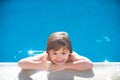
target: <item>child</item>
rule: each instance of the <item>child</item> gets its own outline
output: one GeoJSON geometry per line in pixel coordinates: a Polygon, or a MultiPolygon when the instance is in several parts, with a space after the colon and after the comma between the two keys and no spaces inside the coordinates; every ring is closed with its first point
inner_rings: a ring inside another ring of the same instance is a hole
{"type": "Polygon", "coordinates": [[[48,40],[47,48],[45,53],[39,54],[33,57],[30,57],[20,60],[18,63],[19,66],[24,69],[34,69],[47,70],[51,70],[56,71],[65,69],[80,70],[80,71],[91,70],[93,67],[93,63],[87,58],[79,55],[75,52],[72,51],[72,47],[71,42],[69,36],[67,32],[56,32],[52,34],[51,34],[48,40]]]}

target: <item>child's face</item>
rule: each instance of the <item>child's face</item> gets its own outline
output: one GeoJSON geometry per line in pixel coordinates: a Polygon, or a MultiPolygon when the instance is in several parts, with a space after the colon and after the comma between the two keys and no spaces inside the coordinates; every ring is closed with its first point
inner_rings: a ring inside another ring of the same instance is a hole
{"type": "Polygon", "coordinates": [[[61,65],[65,63],[66,63],[69,58],[70,53],[68,49],[64,49],[63,47],[61,48],[57,51],[51,50],[49,52],[49,56],[52,62],[56,64],[57,65],[61,65]]]}

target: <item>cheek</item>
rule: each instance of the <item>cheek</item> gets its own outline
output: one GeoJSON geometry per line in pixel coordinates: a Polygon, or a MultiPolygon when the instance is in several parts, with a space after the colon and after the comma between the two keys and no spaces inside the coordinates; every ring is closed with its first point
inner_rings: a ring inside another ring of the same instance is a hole
{"type": "Polygon", "coordinates": [[[62,57],[65,59],[69,59],[69,56],[67,55],[62,57]]]}
{"type": "Polygon", "coordinates": [[[51,61],[52,60],[56,59],[56,56],[52,55],[50,57],[51,61]]]}

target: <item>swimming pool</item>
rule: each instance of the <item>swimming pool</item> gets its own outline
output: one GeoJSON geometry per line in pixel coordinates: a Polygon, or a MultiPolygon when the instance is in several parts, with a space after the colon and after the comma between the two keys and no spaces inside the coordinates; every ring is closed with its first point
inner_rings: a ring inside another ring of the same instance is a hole
{"type": "Polygon", "coordinates": [[[97,62],[109,61],[112,62],[118,62],[120,61],[120,57],[118,56],[120,53],[120,38],[119,34],[120,30],[120,16],[119,18],[120,10],[120,2],[116,0],[96,0],[98,1],[92,0],[89,1],[85,0],[69,0],[71,1],[63,0],[58,1],[52,0],[53,1],[46,0],[42,1],[42,0],[35,1],[33,0],[29,0],[29,2],[26,0],[23,1],[19,0],[5,0],[0,3],[1,4],[0,25],[0,54],[2,58],[0,58],[0,62],[16,62],[20,59],[26,57],[34,55],[46,50],[46,48],[47,40],[50,34],[56,31],[64,31],[68,32],[72,41],[73,49],[73,50],[77,52],[81,55],[85,56],[91,59],[92,61],[97,62]],[[28,51],[35,51],[34,53],[28,51]]]}

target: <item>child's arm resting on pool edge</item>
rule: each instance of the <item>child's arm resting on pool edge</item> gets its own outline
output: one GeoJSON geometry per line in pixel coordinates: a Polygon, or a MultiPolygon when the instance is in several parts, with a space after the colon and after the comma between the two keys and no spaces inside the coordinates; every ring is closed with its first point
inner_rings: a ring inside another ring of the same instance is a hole
{"type": "Polygon", "coordinates": [[[53,65],[49,68],[53,71],[57,71],[66,69],[75,70],[83,71],[92,70],[93,66],[93,64],[88,58],[81,56],[74,52],[75,53],[72,53],[70,58],[72,59],[72,62],[65,63],[62,65],[56,66],[58,65],[51,64],[53,65]]]}
{"type": "Polygon", "coordinates": [[[72,63],[66,63],[65,66],[66,69],[70,69],[83,71],[90,70],[92,70],[93,66],[93,64],[88,58],[81,56],[74,52],[74,53],[71,54],[72,63]]]}
{"type": "Polygon", "coordinates": [[[23,59],[22,59],[18,62],[18,66],[24,69],[34,69],[47,70],[49,69],[50,62],[46,60],[44,55],[37,55],[39,56],[30,57],[23,59]]]}

